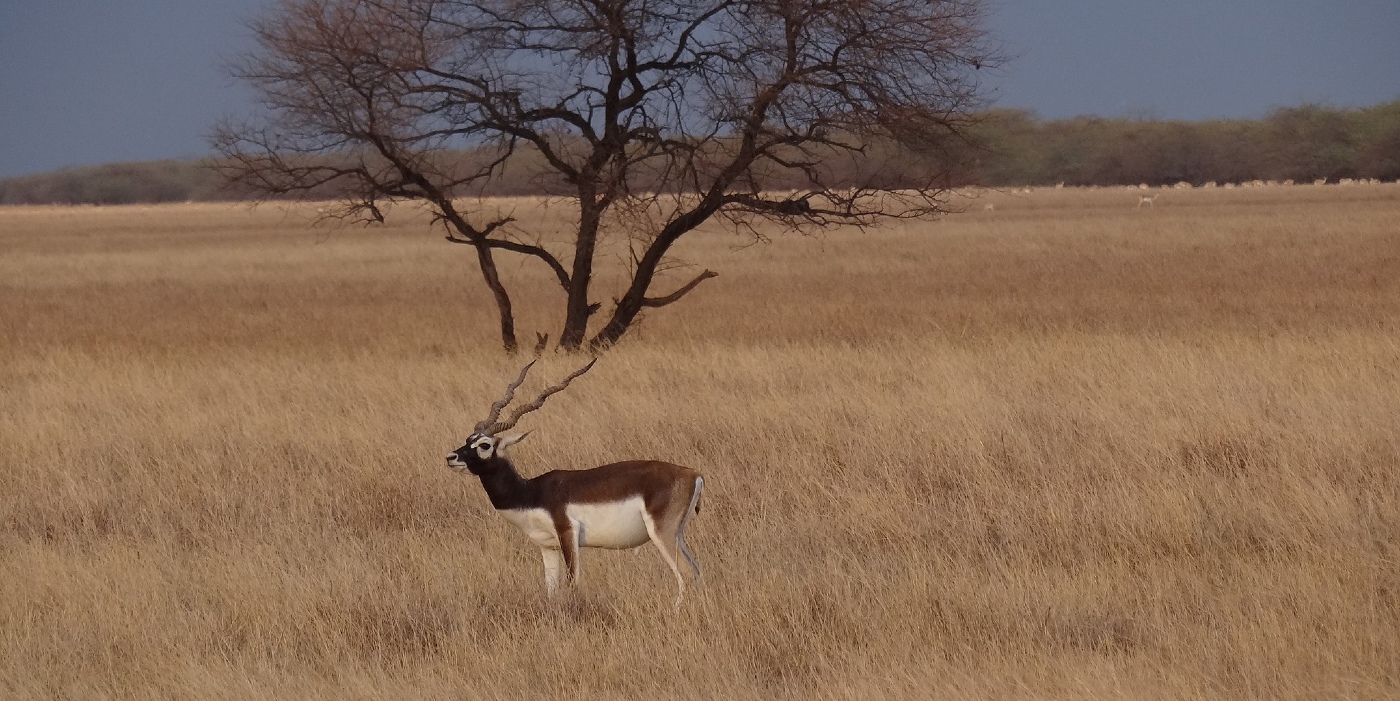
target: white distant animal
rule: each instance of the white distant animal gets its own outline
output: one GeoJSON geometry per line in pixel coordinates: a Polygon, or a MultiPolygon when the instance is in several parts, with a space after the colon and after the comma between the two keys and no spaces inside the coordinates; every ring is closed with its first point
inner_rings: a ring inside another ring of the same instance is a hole
{"type": "Polygon", "coordinates": [[[987,211],[994,211],[995,209],[995,205],[990,203],[985,205],[984,206],[984,210],[987,211]]]}
{"type": "Polygon", "coordinates": [[[701,570],[684,540],[684,529],[692,515],[699,512],[704,480],[698,472],[682,466],[655,460],[624,461],[586,470],[555,470],[527,479],[522,477],[505,454],[506,449],[524,439],[528,432],[509,436],[498,435],[514,427],[522,416],[540,408],[549,396],[562,390],[596,364],[596,358],[558,383],[545,389],[533,402],[520,406],[503,422],[496,421],[502,409],[510,403],[517,388],[521,385],[534,361],[524,366],[518,378],[507,387],[504,397],[491,405],[487,418],[478,423],[464,444],[446,457],[449,468],[478,476],[493,507],[541,549],[547,594],[555,596],[562,572],[567,583],[576,583],[580,576],[579,548],[633,549],[652,542],[677,579],[678,591],[673,605],[679,610],[687,582],[678,563],[683,558],[699,579],[701,570]]]}
{"type": "Polygon", "coordinates": [[[1140,196],[1137,205],[1139,208],[1145,204],[1151,207],[1155,207],[1155,200],[1160,197],[1160,193],[1149,196],[1140,196]]]}

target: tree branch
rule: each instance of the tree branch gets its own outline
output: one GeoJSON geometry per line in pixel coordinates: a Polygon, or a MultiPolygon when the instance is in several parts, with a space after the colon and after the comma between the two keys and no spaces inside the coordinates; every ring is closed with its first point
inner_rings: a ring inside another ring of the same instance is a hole
{"type": "Polygon", "coordinates": [[[498,239],[485,239],[478,241],[467,239],[457,238],[449,233],[445,239],[454,244],[479,245],[530,255],[540,259],[548,265],[555,274],[563,288],[567,291],[569,287],[569,275],[558,259],[542,247],[513,241],[498,239]]]}
{"type": "Polygon", "coordinates": [[[714,272],[707,269],[688,283],[670,294],[662,297],[652,298],[643,298],[640,306],[652,308],[665,306],[677,301],[705,280],[719,276],[714,272]]]}

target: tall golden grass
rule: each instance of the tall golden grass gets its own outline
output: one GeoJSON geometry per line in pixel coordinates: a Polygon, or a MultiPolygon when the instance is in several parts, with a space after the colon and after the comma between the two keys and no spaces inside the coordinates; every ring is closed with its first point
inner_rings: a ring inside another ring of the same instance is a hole
{"type": "MultiPolygon", "coordinates": [[[[942,221],[752,246],[720,230],[693,236],[683,257],[722,273],[677,305],[654,313],[593,371],[524,422],[538,431],[516,451],[526,474],[646,456],[690,465],[707,476],[706,508],[688,531],[706,580],[673,615],[671,575],[654,553],[584,552],[582,585],[559,605],[546,604],[537,550],[491,510],[477,482],[449,473],[443,461],[519,366],[499,353],[493,311],[468,254],[409,212],[376,229],[309,229],[310,207],[5,208],[0,219],[0,697],[19,698],[1384,698],[1400,691],[1400,186],[1170,192],[1147,209],[1127,190],[995,194],[942,221]]],[[[547,270],[516,261],[507,266],[525,327],[549,331],[563,301],[547,270]]],[[[545,232],[558,228],[564,210],[525,200],[504,204],[545,232]]],[[[560,376],[574,360],[548,357],[536,382],[560,376]]]]}

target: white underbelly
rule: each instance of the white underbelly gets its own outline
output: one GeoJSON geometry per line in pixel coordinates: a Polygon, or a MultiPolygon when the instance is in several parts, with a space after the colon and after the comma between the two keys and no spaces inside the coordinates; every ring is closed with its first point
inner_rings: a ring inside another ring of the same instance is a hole
{"type": "Polygon", "coordinates": [[[616,502],[568,505],[566,514],[573,520],[580,532],[580,546],[587,547],[618,549],[635,548],[649,541],[644,502],[640,496],[616,502]]]}
{"type": "MultiPolygon", "coordinates": [[[[575,504],[566,507],[566,513],[578,532],[580,547],[623,549],[638,547],[649,541],[644,503],[641,497],[633,497],[622,501],[592,504],[575,504]]],[[[501,514],[524,533],[538,547],[557,550],[561,547],[553,520],[545,509],[526,509],[500,510],[501,514]]]]}

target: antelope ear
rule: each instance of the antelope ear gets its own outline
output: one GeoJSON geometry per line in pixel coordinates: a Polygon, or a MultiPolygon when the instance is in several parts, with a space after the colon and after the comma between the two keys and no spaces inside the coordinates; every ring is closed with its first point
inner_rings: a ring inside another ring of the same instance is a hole
{"type": "Polygon", "coordinates": [[[509,447],[521,441],[531,432],[527,431],[513,436],[504,436],[498,439],[496,446],[496,451],[499,455],[509,447]]]}

